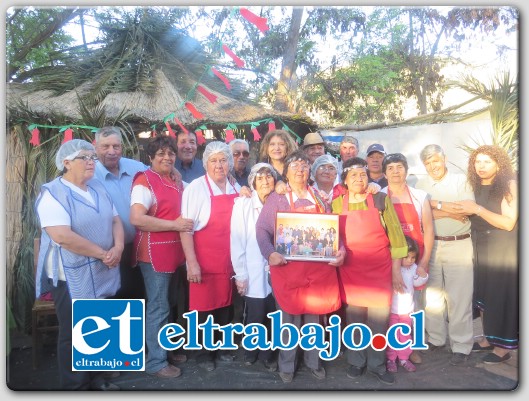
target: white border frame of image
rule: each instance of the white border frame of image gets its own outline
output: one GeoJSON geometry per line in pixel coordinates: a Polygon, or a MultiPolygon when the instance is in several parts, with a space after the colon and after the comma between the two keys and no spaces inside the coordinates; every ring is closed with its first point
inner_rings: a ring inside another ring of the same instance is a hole
{"type": "MultiPolygon", "coordinates": [[[[277,227],[280,222],[280,218],[298,219],[300,220],[300,224],[308,219],[313,220],[317,219],[329,222],[335,230],[336,234],[336,251],[338,251],[340,239],[339,228],[339,214],[323,213],[310,213],[290,212],[286,211],[284,212],[277,212],[276,217],[274,235],[274,248],[276,248],[277,240],[277,227]]],[[[329,262],[334,261],[337,257],[311,257],[299,255],[299,257],[293,257],[289,255],[283,254],[282,255],[285,259],[291,261],[329,262]]],[[[308,222],[303,225],[308,225],[308,222]]]]}
{"type": "MultiPolygon", "coordinates": [[[[369,6],[383,5],[388,6],[398,6],[404,4],[408,6],[467,6],[471,7],[484,6],[512,6],[520,9],[520,20],[524,11],[528,16],[529,4],[521,0],[503,1],[498,2],[485,0],[471,6],[469,1],[435,1],[427,0],[416,3],[389,0],[383,1],[363,1],[358,4],[354,4],[349,1],[343,1],[328,2],[318,1],[314,3],[296,0],[292,0],[287,4],[294,6],[309,5],[337,6],[341,5],[358,6],[364,5],[369,6]]],[[[61,1],[59,6],[110,6],[115,5],[148,6],[188,6],[190,2],[184,3],[179,0],[167,1],[138,1],[122,4],[118,1],[104,1],[91,2],[84,0],[73,1],[61,1]]],[[[44,0],[34,0],[29,4],[19,1],[5,0],[2,4],[2,21],[3,27],[0,31],[2,49],[5,55],[5,18],[7,9],[14,6],[57,6],[59,2],[51,2],[44,0]]],[[[219,5],[223,4],[235,6],[266,5],[285,5],[285,3],[274,0],[266,2],[259,2],[244,0],[226,0],[222,1],[202,0],[199,5],[219,5]]],[[[0,165],[0,175],[2,182],[2,187],[0,193],[0,205],[5,206],[6,197],[5,166],[5,153],[6,135],[2,135],[0,139],[0,147],[3,159],[0,165]]],[[[527,377],[524,370],[519,367],[519,390],[506,394],[493,394],[500,397],[509,395],[519,398],[526,396],[529,392],[523,385],[527,377]]],[[[525,135],[529,135],[525,124],[526,114],[520,112],[520,155],[526,152],[526,145],[522,139],[525,135]]],[[[526,167],[522,157],[519,157],[520,181],[520,199],[525,199],[526,188],[521,184],[526,173],[526,167]]],[[[17,392],[16,396],[5,385],[4,392],[8,399],[34,398],[36,393],[32,392],[25,393],[17,392]]],[[[524,213],[520,209],[520,245],[527,226],[527,221],[524,213]]],[[[525,110],[523,105],[527,89],[527,82],[521,80],[520,95],[520,111],[525,110]]],[[[0,217],[1,233],[4,245],[6,242],[6,216],[4,212],[0,217]]],[[[390,397],[403,397],[407,398],[414,395],[426,396],[422,393],[400,392],[392,392],[390,397]]],[[[3,299],[3,305],[0,309],[0,319],[6,322],[5,286],[2,286],[3,299]]],[[[520,44],[529,43],[528,29],[520,29],[520,44]]],[[[238,396],[248,397],[242,393],[231,393],[227,392],[215,395],[231,399],[238,396]]],[[[526,266],[526,253],[524,246],[520,246],[520,266],[526,266]]],[[[6,121],[5,96],[5,81],[2,81],[4,106],[0,112],[4,122],[6,121]]],[[[527,296],[520,290],[520,311],[525,310],[527,296]]],[[[527,55],[521,52],[519,45],[520,74],[525,64],[527,55]]],[[[520,269],[521,286],[527,285],[529,275],[525,274],[523,269],[520,269]]],[[[6,256],[6,249],[3,245],[0,250],[0,259],[5,267],[6,256]]],[[[381,400],[387,398],[387,394],[374,392],[368,395],[381,400]]],[[[466,392],[465,397],[478,399],[486,394],[466,392]]],[[[523,351],[519,353],[520,362],[519,366],[523,365],[526,359],[527,352],[523,351]]],[[[447,397],[440,391],[427,394],[428,398],[433,397],[447,397]]],[[[4,357],[6,353],[5,330],[1,330],[1,336],[3,343],[4,357]]],[[[333,392],[333,396],[348,398],[352,395],[346,392],[340,393],[333,392]]],[[[526,326],[525,319],[520,319],[520,332],[524,334],[526,326]]],[[[38,397],[54,397],[59,394],[51,392],[47,394],[38,394],[38,397]]],[[[175,397],[173,392],[158,393],[157,396],[175,397]]],[[[194,394],[180,392],[178,397],[186,399],[187,395],[191,398],[194,394]]],[[[86,398],[90,397],[90,393],[78,393],[75,397],[86,398]]],[[[5,364],[0,364],[0,371],[6,379],[5,364]]],[[[264,398],[265,394],[253,393],[251,397],[264,398]]],[[[0,68],[3,77],[6,73],[4,61],[0,68]]],[[[6,272],[3,268],[3,282],[6,283],[6,272]]],[[[320,397],[322,392],[314,392],[315,397],[320,397]]],[[[295,392],[288,395],[296,396],[295,392]]],[[[309,394],[302,394],[303,398],[309,394]]],[[[61,394],[69,396],[66,392],[61,394]]]]}

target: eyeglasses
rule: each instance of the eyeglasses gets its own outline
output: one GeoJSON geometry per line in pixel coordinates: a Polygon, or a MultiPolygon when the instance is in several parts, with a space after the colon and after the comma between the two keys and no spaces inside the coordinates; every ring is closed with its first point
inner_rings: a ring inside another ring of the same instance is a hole
{"type": "Polygon", "coordinates": [[[233,152],[233,157],[240,157],[241,155],[245,157],[249,157],[249,153],[248,151],[244,151],[240,152],[241,151],[237,151],[233,152]]]}
{"type": "Polygon", "coordinates": [[[92,161],[94,162],[98,160],[98,159],[97,155],[93,154],[95,155],[86,155],[74,157],[73,160],[79,159],[85,161],[85,162],[92,161]]]}
{"type": "Polygon", "coordinates": [[[324,172],[322,171],[331,172],[336,172],[337,170],[334,166],[330,165],[322,165],[318,167],[318,170],[324,172]]]}
{"type": "Polygon", "coordinates": [[[289,166],[291,169],[299,171],[307,171],[310,169],[309,165],[305,163],[294,162],[289,165],[289,166]]]}

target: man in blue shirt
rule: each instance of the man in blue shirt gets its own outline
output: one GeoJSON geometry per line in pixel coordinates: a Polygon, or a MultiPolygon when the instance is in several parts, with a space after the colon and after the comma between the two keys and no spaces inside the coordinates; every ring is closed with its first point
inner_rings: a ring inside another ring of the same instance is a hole
{"type": "Polygon", "coordinates": [[[195,132],[183,132],[181,131],[177,133],[177,158],[175,164],[176,169],[181,173],[183,182],[189,183],[195,179],[205,174],[205,171],[202,160],[196,158],[197,148],[197,138],[195,132]]]}
{"type": "Polygon", "coordinates": [[[122,299],[133,299],[144,298],[144,287],[142,274],[138,269],[131,266],[132,247],[136,229],[130,222],[130,195],[133,178],[137,172],[144,171],[149,167],[138,161],[122,157],[122,133],[119,127],[106,126],[100,129],[95,133],[96,151],[99,160],[96,164],[94,177],[102,183],[110,194],[123,225],[125,234],[125,245],[120,265],[121,281],[121,287],[115,297],[122,299]]]}

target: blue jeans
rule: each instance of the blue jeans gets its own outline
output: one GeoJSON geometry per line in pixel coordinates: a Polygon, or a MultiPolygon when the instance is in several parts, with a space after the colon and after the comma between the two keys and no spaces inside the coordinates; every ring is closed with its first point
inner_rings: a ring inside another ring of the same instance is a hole
{"type": "Polygon", "coordinates": [[[146,301],[145,331],[147,351],[146,364],[146,373],[155,373],[164,368],[168,365],[167,358],[167,351],[162,348],[158,342],[158,335],[159,331],[168,321],[170,311],[169,292],[170,284],[174,273],[160,273],[155,271],[150,263],[139,262],[139,266],[144,279],[147,300],[146,301]]]}

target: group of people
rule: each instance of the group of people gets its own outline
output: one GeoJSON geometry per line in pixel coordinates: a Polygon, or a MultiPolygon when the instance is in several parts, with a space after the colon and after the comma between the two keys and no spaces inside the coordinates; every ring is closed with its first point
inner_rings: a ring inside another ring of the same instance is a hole
{"type": "MultiPolygon", "coordinates": [[[[340,161],[326,152],[324,140],[319,133],[308,133],[299,149],[287,131],[271,130],[260,143],[258,163],[249,166],[250,147],[246,141],[237,139],[227,144],[216,140],[207,144],[201,160],[197,158],[197,142],[194,132],[179,132],[176,139],[162,135],[151,138],[145,149],[151,165],[122,157],[121,130],[116,127],[103,127],[95,134],[95,146],[78,138],[63,144],[55,157],[60,176],[43,186],[36,204],[42,230],[35,295],[52,292],[60,327],[57,354],[61,384],[64,389],[118,389],[107,374],[71,371],[71,312],[72,298],[146,298],[146,372],[161,378],[179,378],[186,355],[167,351],[158,344],[158,331],[167,323],[178,319],[177,298],[184,300],[182,311],[197,311],[199,325],[211,316],[220,327],[238,318],[237,303],[241,304],[243,324],[259,323],[269,327],[268,313],[281,309],[283,322],[300,327],[307,323],[326,325],[331,314],[339,314],[344,324],[365,323],[374,334],[384,334],[391,323],[411,323],[410,313],[424,309],[429,352],[435,352],[448,343],[453,354],[450,364],[463,365],[471,352],[488,351],[484,363],[500,363],[510,359],[510,350],[518,348],[517,180],[506,153],[497,146],[481,146],[470,154],[467,176],[448,171],[445,153],[438,145],[425,146],[420,155],[428,174],[413,187],[407,184],[408,162],[402,153],[387,154],[382,144],[369,145],[365,160],[359,157],[359,140],[346,134],[340,145],[340,161]],[[277,212],[339,214],[339,249],[331,261],[287,260],[275,242],[277,212]],[[473,307],[480,308],[485,337],[474,343],[473,307]]],[[[370,347],[362,350],[346,349],[347,376],[356,379],[366,371],[385,384],[393,384],[399,367],[411,373],[421,361],[420,354],[408,350],[376,350],[370,347]]],[[[253,365],[257,360],[287,383],[293,380],[301,358],[316,379],[325,379],[326,372],[317,350],[303,351],[298,347],[290,350],[244,350],[244,364],[253,365]]],[[[207,372],[216,369],[216,360],[229,361],[234,357],[228,351],[195,350],[197,365],[207,372]]],[[[410,337],[399,333],[401,342],[410,337]]]]}

